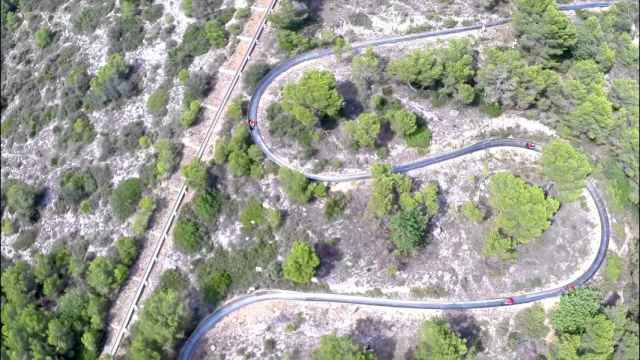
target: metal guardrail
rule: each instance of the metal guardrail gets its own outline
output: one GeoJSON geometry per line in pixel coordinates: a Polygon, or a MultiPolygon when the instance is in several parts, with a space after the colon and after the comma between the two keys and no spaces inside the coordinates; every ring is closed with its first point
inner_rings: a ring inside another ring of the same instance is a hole
{"type": "MultiPolygon", "coordinates": [[[[156,243],[152,256],[146,265],[142,279],[136,290],[134,297],[128,308],[124,319],[117,332],[115,340],[109,351],[110,355],[115,356],[132,319],[142,295],[147,286],[148,279],[158,259],[158,256],[164,245],[187,191],[187,186],[183,183],[180,188],[178,195],[171,209],[171,213],[162,230],[160,237],[156,243]]],[[[196,157],[198,159],[202,159],[213,135],[214,129],[228,102],[252,53],[267,21],[267,17],[275,5],[278,0],[271,0],[243,58],[241,65],[236,71],[231,83],[227,89],[220,105],[216,111],[214,118],[211,124],[208,128],[204,139],[200,145],[196,157]]]]}

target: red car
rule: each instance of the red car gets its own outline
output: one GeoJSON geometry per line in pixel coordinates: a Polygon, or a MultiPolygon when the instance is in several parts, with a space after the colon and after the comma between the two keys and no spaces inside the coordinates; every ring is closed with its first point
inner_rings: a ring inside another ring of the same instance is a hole
{"type": "Polygon", "coordinates": [[[565,287],[566,292],[572,292],[576,289],[576,285],[572,284],[570,284],[565,287]]]}
{"type": "Polygon", "coordinates": [[[247,121],[250,128],[252,129],[254,128],[256,124],[255,120],[248,119],[250,120],[247,121]]]}
{"type": "Polygon", "coordinates": [[[515,300],[511,297],[507,298],[506,298],[504,302],[505,305],[513,305],[515,302],[515,300]]]}
{"type": "Polygon", "coordinates": [[[526,145],[527,149],[534,150],[535,148],[535,144],[531,143],[526,143],[526,145]]]}

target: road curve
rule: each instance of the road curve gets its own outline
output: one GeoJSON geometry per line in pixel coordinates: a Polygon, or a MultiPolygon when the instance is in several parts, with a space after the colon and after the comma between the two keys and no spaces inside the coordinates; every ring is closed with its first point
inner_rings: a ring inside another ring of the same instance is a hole
{"type": "MultiPolygon", "coordinates": [[[[278,300],[302,302],[317,302],[375,306],[398,308],[452,310],[475,309],[508,306],[504,301],[508,297],[450,302],[439,302],[393,299],[325,293],[309,293],[281,290],[263,290],[235,298],[227,302],[202,320],[184,344],[179,355],[179,360],[191,360],[202,337],[221,320],[228,315],[246,306],[260,302],[278,300]]],[[[598,251],[593,261],[585,272],[565,285],[532,293],[510,296],[516,304],[528,303],[548,298],[560,296],[574,286],[581,286],[588,282],[595,275],[605,259],[610,236],[610,223],[606,206],[595,184],[589,179],[586,187],[598,211],[601,231],[598,251]]],[[[516,147],[536,151],[540,150],[528,148],[526,139],[489,139],[461,149],[394,166],[393,170],[397,172],[406,172],[492,148],[516,147]]],[[[249,119],[257,121],[257,111],[262,96],[269,85],[280,75],[292,67],[303,62],[331,55],[331,49],[322,49],[302,54],[280,64],[270,71],[259,84],[250,104],[249,111],[249,119]]],[[[493,23],[441,31],[413,34],[360,42],[351,45],[354,50],[443,35],[459,33],[504,24],[511,20],[505,19],[493,23]]],[[[304,175],[313,180],[335,182],[359,180],[371,177],[369,172],[347,175],[321,175],[303,172],[304,175]]],[[[251,132],[254,141],[269,159],[281,166],[290,167],[288,163],[276,156],[264,142],[261,136],[259,126],[255,126],[251,132]]],[[[596,2],[559,6],[566,11],[594,8],[604,8],[610,6],[612,2],[596,2]]]]}

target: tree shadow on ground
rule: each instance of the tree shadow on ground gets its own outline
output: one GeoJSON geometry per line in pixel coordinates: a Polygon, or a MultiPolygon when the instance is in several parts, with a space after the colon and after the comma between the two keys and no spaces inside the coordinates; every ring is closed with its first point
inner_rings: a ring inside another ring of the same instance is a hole
{"type": "Polygon", "coordinates": [[[360,101],[359,97],[359,93],[357,88],[353,82],[349,81],[342,81],[337,83],[337,89],[344,99],[344,105],[341,112],[343,116],[352,119],[356,117],[364,111],[364,107],[360,101]]]}
{"type": "Polygon", "coordinates": [[[485,350],[482,340],[482,330],[474,317],[463,312],[456,312],[447,316],[447,320],[452,329],[458,333],[466,342],[466,344],[469,349],[473,347],[479,352],[481,352],[485,350]]]}
{"type": "Polygon", "coordinates": [[[335,263],[340,261],[342,258],[342,252],[339,250],[338,245],[339,239],[335,239],[330,242],[325,242],[325,241],[317,243],[314,246],[316,253],[320,259],[320,265],[316,271],[316,277],[321,278],[328,276],[335,267],[335,263]]]}
{"type": "Polygon", "coordinates": [[[396,342],[393,338],[384,335],[385,329],[389,327],[389,325],[383,321],[370,318],[366,318],[357,320],[355,328],[350,335],[360,343],[367,346],[370,351],[374,352],[378,360],[390,360],[394,358],[396,342]]]}

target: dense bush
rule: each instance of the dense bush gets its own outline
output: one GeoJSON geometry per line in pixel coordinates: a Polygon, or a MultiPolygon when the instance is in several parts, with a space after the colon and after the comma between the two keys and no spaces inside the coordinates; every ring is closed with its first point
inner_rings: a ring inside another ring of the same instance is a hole
{"type": "Polygon", "coordinates": [[[135,87],[130,77],[131,73],[130,66],[126,64],[122,55],[118,53],[109,56],[106,64],[98,70],[94,78],[91,79],[89,92],[86,100],[90,106],[97,107],[103,106],[112,101],[121,98],[131,96],[135,91],[135,87]]]}
{"type": "Polygon", "coordinates": [[[98,27],[102,20],[106,18],[112,10],[114,6],[114,1],[105,1],[96,5],[83,7],[78,14],[70,19],[73,25],[73,29],[75,32],[86,33],[93,33],[98,27]]]}
{"type": "Polygon", "coordinates": [[[554,182],[559,193],[558,200],[565,202],[576,201],[581,195],[585,186],[585,180],[591,171],[591,167],[586,155],[572,147],[569,143],[559,140],[555,140],[547,144],[543,149],[542,160],[543,172],[546,178],[554,182]]]}
{"type": "Polygon", "coordinates": [[[143,187],[139,178],[129,178],[119,183],[117,187],[112,191],[111,198],[111,207],[114,214],[118,220],[123,221],[125,220],[134,213],[142,195],[143,187]]]}
{"type": "Polygon", "coordinates": [[[63,174],[59,179],[60,193],[61,198],[64,202],[74,206],[79,205],[81,201],[92,195],[97,189],[97,184],[92,174],[87,170],[69,170],[63,174]]]}
{"type": "Polygon", "coordinates": [[[424,238],[427,225],[428,219],[421,208],[416,207],[408,210],[402,210],[392,217],[390,221],[390,228],[391,232],[390,237],[400,255],[408,255],[416,248],[425,243],[424,238]]]}
{"type": "MultiPolygon", "coordinates": [[[[143,44],[145,33],[144,23],[138,16],[125,16],[123,15],[116,20],[114,24],[109,30],[108,34],[109,42],[109,53],[124,53],[136,50],[143,44]]],[[[125,2],[125,4],[130,4],[130,2],[125,2]]]]}
{"type": "Polygon", "coordinates": [[[222,205],[222,195],[220,192],[213,190],[203,190],[196,193],[192,201],[192,208],[199,221],[205,224],[210,224],[216,221],[221,211],[222,205]]]}
{"type": "Polygon", "coordinates": [[[248,66],[248,67],[243,76],[243,84],[244,88],[247,93],[251,94],[255,91],[258,84],[267,73],[271,70],[271,66],[267,63],[263,62],[257,62],[248,66]]]}
{"type": "Polygon", "coordinates": [[[132,230],[134,235],[139,237],[143,235],[148,228],[152,215],[156,208],[156,202],[154,198],[150,196],[145,196],[140,199],[135,215],[133,219],[132,226],[132,230]]]}
{"type": "Polygon", "coordinates": [[[118,288],[125,280],[129,269],[123,264],[117,263],[114,259],[107,257],[99,256],[90,262],[88,267],[86,276],[88,285],[92,287],[98,294],[105,296],[111,293],[118,288]]]}
{"type": "Polygon", "coordinates": [[[192,254],[201,248],[203,240],[203,235],[197,222],[185,215],[181,215],[175,225],[173,234],[174,236],[174,242],[177,249],[183,253],[188,254],[192,254]]]}
{"type": "Polygon", "coordinates": [[[464,216],[468,219],[475,222],[480,222],[485,219],[485,214],[476,204],[471,201],[467,201],[461,206],[461,210],[464,216]]]}
{"type": "Polygon", "coordinates": [[[264,173],[263,165],[264,160],[264,156],[262,152],[252,141],[247,126],[241,124],[235,127],[231,136],[228,141],[222,140],[218,141],[215,148],[215,161],[219,164],[227,163],[229,171],[235,176],[250,176],[256,179],[260,179],[264,173]]]}
{"type": "Polygon", "coordinates": [[[313,352],[313,360],[320,360],[350,359],[357,360],[375,360],[376,358],[375,354],[371,352],[365,351],[362,347],[355,344],[351,338],[346,336],[337,336],[333,334],[321,336],[319,345],[313,352]]]}
{"type": "Polygon", "coordinates": [[[52,43],[53,39],[53,34],[49,29],[45,27],[38,30],[35,34],[35,42],[37,47],[42,49],[48,46],[52,43]]]}
{"type": "Polygon", "coordinates": [[[381,120],[379,116],[374,113],[361,113],[356,120],[347,122],[345,125],[345,131],[350,136],[352,143],[355,148],[374,148],[381,128],[381,120]]]}
{"type": "Polygon", "coordinates": [[[267,109],[267,119],[270,125],[269,128],[269,132],[272,136],[293,139],[303,146],[306,153],[310,153],[312,149],[311,145],[313,140],[319,136],[317,134],[313,129],[306,126],[295,118],[295,117],[284,110],[279,102],[273,102],[267,109]]]}
{"type": "Polygon", "coordinates": [[[344,101],[342,97],[338,92],[336,88],[336,81],[334,76],[331,72],[318,70],[310,70],[305,72],[300,80],[296,83],[290,83],[286,85],[283,90],[282,106],[284,110],[291,114],[306,127],[312,127],[324,118],[333,118],[337,116],[343,105],[344,101]]]}
{"type": "Polygon", "coordinates": [[[209,183],[209,177],[208,170],[204,162],[196,158],[182,168],[181,172],[185,180],[187,185],[193,189],[198,190],[203,190],[207,188],[209,183]]]}
{"type": "Polygon", "coordinates": [[[445,320],[435,319],[437,320],[428,320],[424,322],[421,328],[415,356],[416,360],[445,359],[463,359],[469,351],[464,340],[455,332],[449,326],[445,320]]]}
{"type": "Polygon", "coordinates": [[[247,202],[242,210],[241,210],[239,218],[242,225],[242,231],[249,234],[253,234],[259,238],[266,238],[271,232],[276,230],[280,227],[282,220],[282,213],[277,209],[271,209],[263,206],[263,204],[256,198],[252,197],[247,202]]]}
{"type": "Polygon", "coordinates": [[[436,91],[440,97],[453,97],[458,101],[466,105],[474,101],[475,95],[473,87],[473,78],[475,74],[474,55],[471,42],[466,39],[455,39],[449,41],[446,47],[417,50],[402,58],[394,60],[390,63],[387,69],[388,74],[401,81],[422,89],[428,89],[436,91]]]}
{"type": "Polygon", "coordinates": [[[180,150],[177,144],[168,139],[164,138],[158,140],[154,146],[156,152],[155,169],[154,173],[158,179],[161,179],[169,176],[176,170],[180,160],[180,150]]]}
{"type": "Polygon", "coordinates": [[[519,0],[515,2],[513,25],[519,48],[531,59],[535,62],[547,66],[553,66],[571,51],[576,42],[576,28],[569,18],[559,10],[555,0],[519,0]]]}
{"type": "Polygon", "coordinates": [[[372,193],[369,201],[368,208],[376,216],[381,218],[397,209],[398,203],[401,196],[410,192],[412,184],[411,179],[403,175],[391,172],[391,166],[387,165],[377,164],[372,167],[373,183],[372,193]]]}
{"type": "Polygon", "coordinates": [[[334,192],[336,193],[331,193],[325,204],[324,211],[325,217],[329,220],[335,220],[340,217],[343,213],[348,204],[348,198],[344,193],[340,192],[334,192]]]}
{"type": "Polygon", "coordinates": [[[281,29],[295,31],[300,29],[304,26],[305,22],[309,17],[309,10],[305,4],[294,0],[284,0],[279,6],[277,11],[270,15],[269,20],[274,27],[281,29]]]}
{"type": "Polygon", "coordinates": [[[320,260],[311,246],[305,242],[299,241],[295,241],[283,264],[283,274],[285,278],[299,284],[308,284],[315,273],[315,269],[320,265],[320,260]]]}
{"type": "Polygon", "coordinates": [[[526,244],[532,239],[541,235],[550,225],[550,220],[559,207],[559,202],[552,198],[546,198],[541,188],[529,185],[521,179],[507,172],[503,172],[492,176],[490,183],[490,203],[496,215],[496,226],[506,235],[510,236],[519,244],[526,244]]]}
{"type": "MultiPolygon", "coordinates": [[[[131,359],[140,360],[153,358],[157,359],[175,357],[174,349],[178,341],[182,339],[190,321],[191,313],[188,303],[185,281],[164,281],[163,283],[168,286],[157,288],[144,303],[138,320],[133,330],[131,344],[127,354],[131,359]]],[[[166,272],[162,276],[162,280],[167,280],[166,272]]]]}
{"type": "Polygon", "coordinates": [[[189,103],[189,106],[184,109],[180,117],[180,123],[183,127],[187,128],[195,124],[201,111],[201,104],[199,100],[194,100],[189,103]]]}
{"type": "Polygon", "coordinates": [[[289,197],[295,202],[301,204],[308,203],[311,199],[325,196],[327,189],[323,184],[316,182],[312,182],[309,180],[302,174],[284,167],[279,168],[279,179],[282,186],[289,197]]]}
{"type": "Polygon", "coordinates": [[[19,217],[26,219],[35,219],[37,212],[37,205],[36,200],[38,192],[34,187],[23,182],[15,180],[9,180],[5,189],[3,186],[3,205],[7,208],[9,212],[16,214],[19,217]]]}
{"type": "Polygon", "coordinates": [[[157,117],[163,117],[167,112],[167,106],[169,98],[168,88],[161,86],[155,91],[150,95],[147,101],[147,110],[153,115],[157,117]]]}

